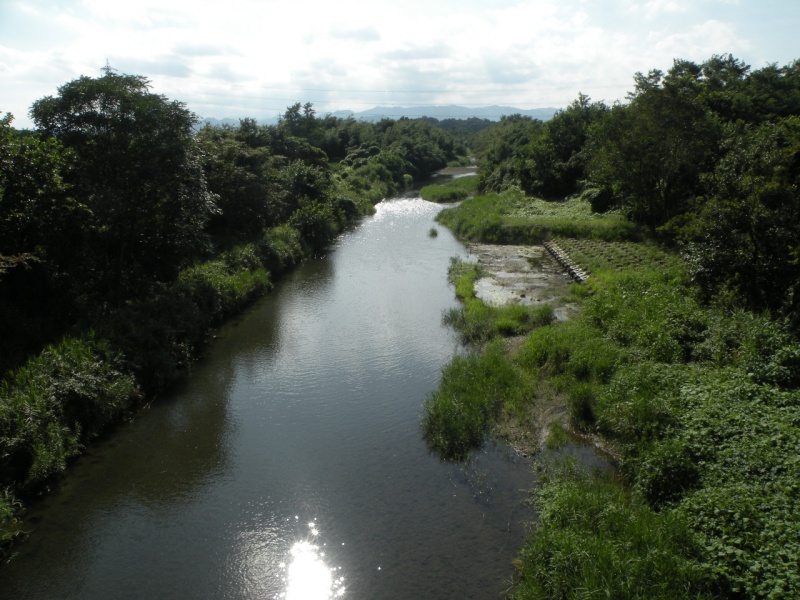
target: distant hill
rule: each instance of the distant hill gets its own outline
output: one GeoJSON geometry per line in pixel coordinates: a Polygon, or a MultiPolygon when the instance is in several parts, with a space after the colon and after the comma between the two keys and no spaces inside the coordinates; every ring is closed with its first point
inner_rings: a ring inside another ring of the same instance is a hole
{"type": "MultiPolygon", "coordinates": [[[[449,106],[386,107],[375,107],[364,111],[356,112],[346,110],[333,112],[331,116],[346,119],[351,117],[357,120],[376,122],[384,118],[397,119],[402,117],[415,118],[429,117],[440,120],[451,119],[464,119],[477,118],[498,121],[504,116],[518,114],[545,121],[550,120],[558,109],[552,108],[521,109],[504,106],[494,106],[471,108],[453,105],[449,106]]],[[[240,119],[228,118],[221,119],[211,118],[200,118],[200,125],[209,124],[213,126],[227,125],[238,126],[240,119]]],[[[279,121],[277,117],[265,119],[258,119],[260,124],[275,124],[279,121]]],[[[324,116],[323,112],[318,116],[324,116]]]]}
{"type": "Polygon", "coordinates": [[[344,111],[338,111],[330,114],[335,117],[344,118],[352,117],[357,120],[372,121],[378,121],[384,118],[397,119],[402,117],[415,118],[427,117],[439,119],[462,119],[477,118],[498,121],[504,116],[515,114],[519,114],[544,121],[551,119],[558,108],[521,109],[504,106],[494,106],[471,108],[460,106],[452,105],[446,106],[392,107],[377,107],[360,112],[344,111]]]}

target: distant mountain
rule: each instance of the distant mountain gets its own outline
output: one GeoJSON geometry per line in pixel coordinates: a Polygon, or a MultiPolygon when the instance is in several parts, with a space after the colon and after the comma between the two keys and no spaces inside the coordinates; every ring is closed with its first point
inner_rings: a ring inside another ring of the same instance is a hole
{"type": "MultiPolygon", "coordinates": [[[[431,117],[439,120],[452,119],[465,119],[475,118],[499,121],[501,117],[516,114],[526,116],[544,121],[550,120],[558,109],[552,108],[521,109],[504,106],[493,106],[473,108],[453,105],[447,106],[389,107],[376,107],[360,112],[346,110],[329,113],[335,117],[345,119],[352,117],[357,120],[375,122],[385,118],[398,119],[402,117],[414,118],[431,117]]],[[[240,119],[226,118],[222,119],[210,118],[200,118],[200,126],[207,124],[214,126],[227,125],[238,126],[240,119]]],[[[273,125],[278,122],[278,117],[257,120],[260,124],[273,125]]],[[[322,112],[318,116],[324,116],[322,112]]]]}
{"type": "Polygon", "coordinates": [[[200,118],[200,122],[198,125],[201,127],[205,125],[210,125],[216,127],[224,125],[228,125],[238,127],[240,120],[231,118],[218,119],[214,118],[200,118]]]}
{"type": "Polygon", "coordinates": [[[338,111],[330,114],[335,117],[344,118],[352,117],[357,120],[372,121],[378,121],[384,118],[397,119],[403,117],[414,118],[429,117],[441,120],[448,119],[461,119],[478,118],[499,121],[501,117],[515,114],[519,114],[544,121],[551,119],[558,109],[554,108],[521,109],[504,106],[494,106],[471,108],[460,106],[452,105],[446,106],[392,107],[377,107],[360,112],[346,111],[338,111]]]}

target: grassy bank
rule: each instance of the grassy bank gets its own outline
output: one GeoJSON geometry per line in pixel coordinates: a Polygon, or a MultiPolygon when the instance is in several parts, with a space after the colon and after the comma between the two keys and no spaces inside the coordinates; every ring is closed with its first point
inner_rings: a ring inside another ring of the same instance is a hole
{"type": "Polygon", "coordinates": [[[474,195],[477,189],[478,181],[478,177],[474,176],[466,176],[453,179],[443,184],[436,184],[425,186],[420,190],[420,195],[424,200],[433,202],[442,203],[455,202],[463,200],[474,195]]]}
{"type": "Polygon", "coordinates": [[[266,231],[258,241],[228,250],[213,260],[185,269],[174,284],[147,299],[130,302],[83,334],[67,336],[9,374],[0,383],[0,548],[6,548],[20,531],[18,517],[22,501],[40,493],[64,471],[70,459],[78,455],[92,439],[132,413],[145,398],[154,397],[185,371],[208,341],[211,330],[270,289],[272,279],[298,263],[309,251],[297,229],[284,225],[266,231]]]}
{"type": "Polygon", "coordinates": [[[559,202],[552,202],[527,198],[519,191],[509,191],[499,194],[489,194],[476,196],[459,206],[443,210],[437,218],[440,223],[448,227],[464,240],[500,244],[539,244],[548,239],[558,237],[613,241],[636,240],[641,236],[638,229],[620,216],[599,216],[592,213],[589,201],[577,197],[559,202]]]}
{"type": "MultiPolygon", "coordinates": [[[[582,238],[577,228],[557,242],[594,273],[582,295],[580,316],[572,321],[538,326],[512,351],[501,341],[487,342],[485,352],[458,358],[445,370],[441,386],[428,401],[424,427],[432,443],[446,456],[462,456],[465,448],[479,446],[499,415],[524,420],[539,403],[564,402],[571,429],[599,436],[620,459],[622,484],[568,470],[549,475],[534,497],[541,517],[518,561],[519,582],[512,595],[518,598],[793,598],[800,593],[800,359],[800,345],[780,322],[718,302],[701,304],[679,261],[649,244],[598,242],[597,229],[582,238]]],[[[465,326],[480,311],[465,309],[465,326]]],[[[464,207],[474,223],[477,207],[464,207]]],[[[496,328],[490,337],[505,334],[496,328]]]]}

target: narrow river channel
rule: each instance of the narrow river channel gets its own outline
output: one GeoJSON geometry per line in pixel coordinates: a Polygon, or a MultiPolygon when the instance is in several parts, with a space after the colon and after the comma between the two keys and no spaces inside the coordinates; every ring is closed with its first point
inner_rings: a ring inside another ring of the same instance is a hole
{"type": "Polygon", "coordinates": [[[0,569],[0,597],[17,599],[88,598],[203,598],[315,600],[319,598],[388,599],[497,598],[507,586],[513,570],[511,562],[522,542],[531,477],[529,467],[501,448],[487,448],[465,465],[445,463],[429,452],[421,436],[420,419],[424,399],[437,385],[442,367],[459,349],[455,335],[440,323],[443,310],[455,305],[454,292],[445,279],[450,257],[467,252],[443,227],[436,238],[428,235],[439,206],[416,199],[396,199],[379,204],[377,214],[342,236],[324,256],[307,262],[277,285],[275,291],[223,329],[187,379],[75,463],[57,491],[31,510],[28,526],[33,531],[11,562],[0,569]]]}

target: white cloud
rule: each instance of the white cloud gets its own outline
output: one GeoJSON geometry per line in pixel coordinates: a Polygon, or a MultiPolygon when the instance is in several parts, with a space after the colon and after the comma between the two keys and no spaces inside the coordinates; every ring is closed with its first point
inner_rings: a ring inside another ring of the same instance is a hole
{"type": "Polygon", "coordinates": [[[692,27],[687,31],[678,33],[672,33],[664,31],[651,32],[648,38],[658,55],[667,56],[701,62],[715,54],[731,53],[736,55],[749,49],[751,44],[745,39],[738,35],[735,25],[714,20],[709,20],[692,27]]]}
{"type": "MultiPolygon", "coordinates": [[[[754,25],[760,17],[760,10],[730,5],[737,0],[496,0],[416,0],[338,1],[307,0],[301,4],[275,0],[230,0],[221,6],[216,0],[139,0],[131,3],[99,0],[11,3],[0,1],[0,85],[5,109],[23,117],[33,101],[80,75],[97,75],[108,59],[113,67],[148,76],[157,92],[182,101],[204,116],[273,116],[295,101],[319,101],[318,113],[348,108],[358,110],[376,105],[443,104],[514,104],[521,108],[567,105],[581,92],[610,102],[625,97],[636,71],[670,67],[673,57],[701,61],[713,54],[730,52],[748,62],[753,49],[782,65],[797,57],[770,54],[770,48],[794,48],[793,43],[763,35],[754,25]]],[[[797,21],[800,5],[791,4],[781,14],[797,21]]],[[[794,28],[786,27],[783,37],[793,36],[794,28]]]]}

